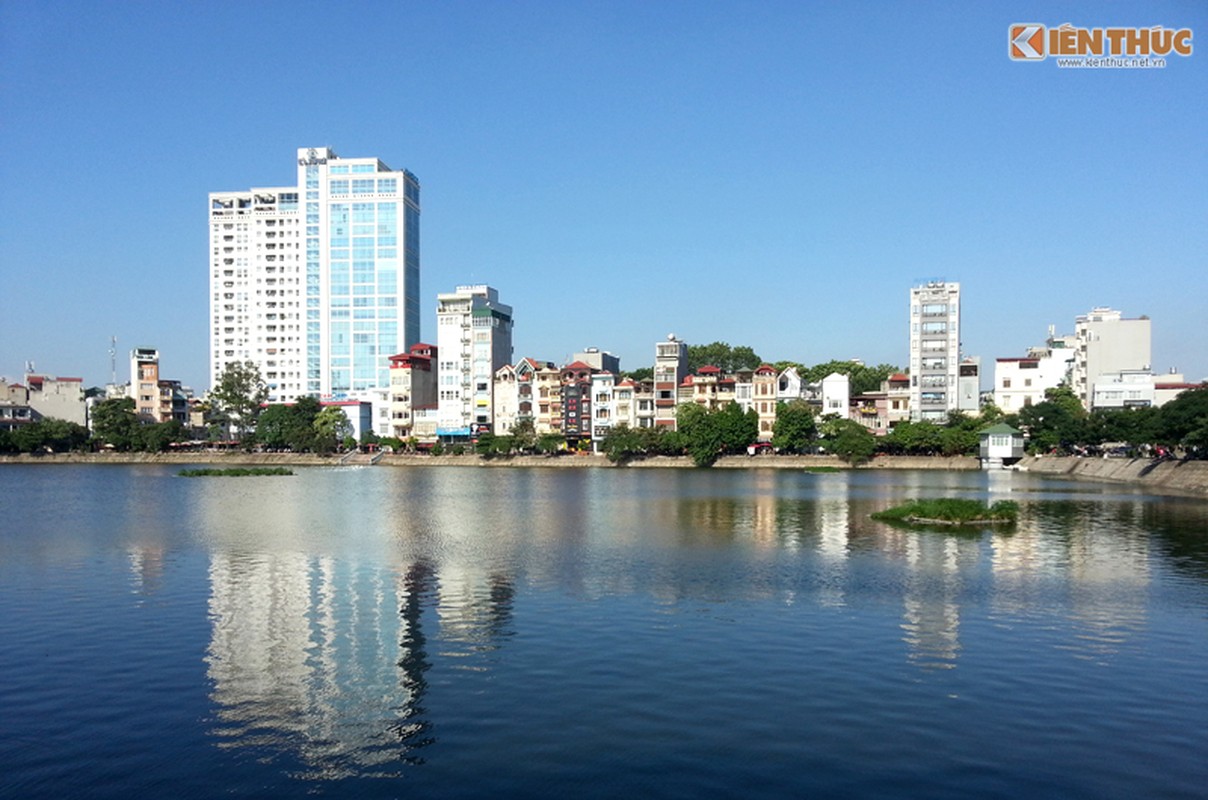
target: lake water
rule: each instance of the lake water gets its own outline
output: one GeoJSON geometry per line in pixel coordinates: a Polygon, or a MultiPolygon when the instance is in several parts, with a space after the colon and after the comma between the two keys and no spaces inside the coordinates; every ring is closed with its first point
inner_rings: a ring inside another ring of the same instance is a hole
{"type": "Polygon", "coordinates": [[[294,477],[185,479],[175,466],[5,466],[0,475],[0,797],[684,797],[1028,797],[1079,798],[1204,797],[1208,790],[1208,501],[1151,496],[1123,486],[1060,482],[1023,474],[880,471],[820,475],[776,470],[372,468],[298,469],[294,477]],[[1018,500],[1022,519],[1009,532],[908,531],[870,520],[871,511],[920,495],[1018,500]]]}

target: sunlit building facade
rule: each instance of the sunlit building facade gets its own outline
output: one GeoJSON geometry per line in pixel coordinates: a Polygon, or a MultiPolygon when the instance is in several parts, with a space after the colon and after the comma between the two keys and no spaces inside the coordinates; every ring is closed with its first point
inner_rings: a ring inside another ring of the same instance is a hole
{"type": "Polygon", "coordinates": [[[910,411],[913,420],[946,421],[949,413],[959,407],[958,372],[960,353],[960,283],[937,280],[910,288],[910,411]]]}
{"type": "Polygon", "coordinates": [[[407,170],[393,170],[376,158],[342,158],[329,148],[302,148],[297,151],[297,185],[210,194],[210,357],[212,385],[230,362],[252,361],[269,387],[269,402],[288,402],[300,396],[333,397],[389,385],[389,357],[419,342],[420,311],[419,181],[407,170]]]}

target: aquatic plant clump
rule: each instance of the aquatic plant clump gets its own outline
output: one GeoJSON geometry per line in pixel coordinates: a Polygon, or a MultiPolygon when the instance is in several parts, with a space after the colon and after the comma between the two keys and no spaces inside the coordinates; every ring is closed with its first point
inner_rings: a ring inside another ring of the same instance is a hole
{"type": "Polygon", "coordinates": [[[871,515],[873,519],[891,522],[945,524],[950,525],[1000,523],[1013,523],[1018,517],[1018,504],[1013,501],[999,501],[988,507],[977,500],[943,498],[915,500],[871,515]]]}
{"type": "Polygon", "coordinates": [[[206,468],[181,470],[178,474],[184,477],[235,477],[258,476],[290,476],[294,474],[292,470],[282,467],[248,467],[246,468],[206,468]]]}

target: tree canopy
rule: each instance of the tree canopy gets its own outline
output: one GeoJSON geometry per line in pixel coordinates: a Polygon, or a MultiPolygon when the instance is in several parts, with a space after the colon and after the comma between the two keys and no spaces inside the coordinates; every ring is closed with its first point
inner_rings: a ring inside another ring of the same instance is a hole
{"type": "Polygon", "coordinates": [[[653,367],[643,367],[637,369],[623,372],[620,377],[632,379],[636,382],[646,380],[651,380],[653,377],[653,367]]]}
{"type": "Polygon", "coordinates": [[[94,406],[91,413],[93,436],[101,443],[122,451],[137,449],[140,441],[139,421],[135,413],[135,402],[132,397],[103,400],[94,406]]]}
{"type": "Polygon", "coordinates": [[[814,410],[808,403],[800,400],[795,400],[777,405],[776,419],[773,429],[772,445],[778,452],[799,454],[808,452],[817,433],[814,410]]]}
{"type": "Polygon", "coordinates": [[[268,397],[268,388],[261,378],[258,367],[252,361],[228,363],[210,395],[215,412],[227,423],[233,426],[237,438],[242,440],[250,430],[254,429],[262,405],[268,397]]]}
{"type": "Polygon", "coordinates": [[[757,354],[748,346],[731,347],[728,343],[718,341],[704,345],[689,345],[687,356],[688,371],[694,373],[702,366],[710,365],[718,367],[724,372],[732,372],[742,369],[754,370],[763,363],[757,354]]]}
{"type": "Polygon", "coordinates": [[[824,420],[819,429],[821,436],[821,443],[825,450],[854,466],[870,459],[876,451],[877,443],[873,434],[861,424],[853,420],[836,417],[824,420]]]}
{"type": "Polygon", "coordinates": [[[677,408],[677,427],[689,455],[697,466],[710,467],[721,455],[743,453],[747,446],[756,441],[758,434],[758,416],[753,409],[744,412],[736,402],[719,409],[709,410],[695,403],[684,403],[677,408]]]}

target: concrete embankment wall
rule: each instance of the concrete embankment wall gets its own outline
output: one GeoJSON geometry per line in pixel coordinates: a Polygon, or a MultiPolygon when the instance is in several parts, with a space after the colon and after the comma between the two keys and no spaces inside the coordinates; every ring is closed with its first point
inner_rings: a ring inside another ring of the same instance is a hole
{"type": "Polygon", "coordinates": [[[1109,458],[1090,458],[1041,456],[1025,458],[1019,465],[1022,470],[1040,474],[1065,476],[1079,479],[1120,482],[1138,484],[1154,491],[1171,491],[1208,496],[1208,461],[1191,461],[1109,458]]]}
{"type": "MultiPolygon", "coordinates": [[[[1156,492],[1170,492],[1208,497],[1208,461],[1156,461],[1140,459],[1055,457],[1026,457],[1019,465],[1021,469],[1035,473],[1087,480],[1110,481],[1137,484],[1156,492]]],[[[284,466],[338,466],[340,457],[285,453],[251,453],[226,451],[182,453],[80,453],[45,455],[0,455],[0,464],[202,464],[284,466]]],[[[380,466],[413,467],[449,466],[492,468],[514,467],[615,468],[604,457],[595,455],[527,456],[487,460],[473,454],[432,456],[431,455],[382,455],[378,462],[380,466]]],[[[796,456],[762,455],[753,457],[732,456],[719,459],[714,468],[729,469],[769,468],[782,469],[805,469],[813,467],[847,468],[843,461],[831,456],[796,456]]],[[[950,457],[878,456],[859,469],[977,470],[980,462],[974,457],[950,457]]],[[[687,457],[656,457],[631,463],[623,468],[693,468],[687,457]]],[[[368,457],[360,455],[353,463],[364,464],[368,457]]]]}

